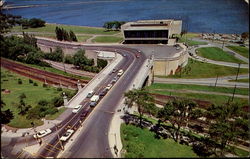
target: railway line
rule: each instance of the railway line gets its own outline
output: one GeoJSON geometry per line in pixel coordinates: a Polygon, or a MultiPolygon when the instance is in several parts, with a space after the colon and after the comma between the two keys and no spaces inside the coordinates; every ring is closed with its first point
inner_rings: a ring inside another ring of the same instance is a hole
{"type": "MultiPolygon", "coordinates": [[[[58,85],[70,88],[77,89],[77,87],[78,79],[76,79],[71,77],[67,77],[53,73],[26,66],[12,61],[4,58],[1,58],[1,66],[7,69],[17,73],[21,75],[47,83],[51,85],[58,85]]],[[[88,80],[79,80],[79,81],[82,85],[83,86],[88,83],[88,80]]]]}

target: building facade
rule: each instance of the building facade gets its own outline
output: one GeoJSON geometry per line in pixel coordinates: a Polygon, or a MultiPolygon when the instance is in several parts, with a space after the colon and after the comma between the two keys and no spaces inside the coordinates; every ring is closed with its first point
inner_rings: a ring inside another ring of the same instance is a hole
{"type": "Polygon", "coordinates": [[[144,20],[140,21],[132,22],[125,23],[125,24],[121,26],[122,34],[123,32],[124,42],[126,44],[165,44],[174,45],[175,41],[175,36],[176,34],[180,34],[182,29],[182,21],[180,20],[144,20]]]}

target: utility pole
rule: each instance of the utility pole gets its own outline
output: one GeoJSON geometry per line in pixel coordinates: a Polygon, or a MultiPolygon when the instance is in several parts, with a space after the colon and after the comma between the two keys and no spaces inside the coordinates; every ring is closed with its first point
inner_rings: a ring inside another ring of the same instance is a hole
{"type": "Polygon", "coordinates": [[[224,48],[225,38],[223,38],[222,51],[224,48]]]}
{"type": "Polygon", "coordinates": [[[234,89],[233,93],[232,102],[233,102],[236,89],[236,83],[234,89]]]}
{"type": "Polygon", "coordinates": [[[240,68],[240,65],[242,64],[238,63],[238,68],[236,77],[236,81],[237,81],[240,68]]]}
{"type": "Polygon", "coordinates": [[[218,77],[218,73],[217,75],[215,85],[216,88],[218,77]]]}

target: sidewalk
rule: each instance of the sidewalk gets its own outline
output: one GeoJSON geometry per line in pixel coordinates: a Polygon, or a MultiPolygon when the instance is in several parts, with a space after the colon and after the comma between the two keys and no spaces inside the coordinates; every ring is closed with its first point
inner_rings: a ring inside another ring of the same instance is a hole
{"type": "Polygon", "coordinates": [[[102,82],[102,81],[110,72],[115,67],[119,64],[123,57],[119,54],[116,54],[116,59],[114,59],[114,61],[107,66],[97,75],[83,88],[68,102],[68,108],[72,108],[77,105],[80,104],[81,101],[86,98],[87,94],[102,82]]]}
{"type": "MultiPolygon", "coordinates": [[[[124,103],[125,99],[123,98],[116,110],[110,125],[108,136],[109,142],[109,146],[113,155],[115,158],[119,158],[123,157],[121,153],[123,147],[122,145],[120,128],[122,123],[124,122],[121,118],[124,114],[125,116],[125,111],[127,111],[127,109],[124,103]],[[115,144],[118,151],[115,153],[114,145],[115,146],[115,144]],[[119,112],[117,111],[120,110],[119,112]]],[[[143,74],[145,74],[148,69],[146,69],[148,64],[148,58],[143,64],[139,71],[133,80],[133,81],[127,90],[130,90],[134,88],[138,88],[141,87],[142,84],[144,80],[145,79],[140,76],[143,74]]],[[[132,108],[128,110],[131,112],[129,113],[136,111],[136,108],[132,108]]]]}

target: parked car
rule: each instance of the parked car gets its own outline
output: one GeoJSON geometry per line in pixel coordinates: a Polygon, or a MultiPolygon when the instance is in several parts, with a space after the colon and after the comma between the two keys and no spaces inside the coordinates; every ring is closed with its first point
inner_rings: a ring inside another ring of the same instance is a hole
{"type": "Polygon", "coordinates": [[[64,135],[59,139],[62,141],[67,141],[74,132],[74,130],[70,129],[68,129],[64,135]]]}
{"type": "Polygon", "coordinates": [[[96,106],[97,102],[98,104],[99,99],[99,95],[95,95],[90,99],[91,101],[90,106],[93,106],[91,107],[96,106]]]}
{"type": "Polygon", "coordinates": [[[106,87],[100,94],[100,96],[105,96],[107,94],[108,90],[106,87]]]}
{"type": "Polygon", "coordinates": [[[121,69],[120,69],[117,75],[120,76],[122,75],[124,71],[121,69]]]}
{"type": "Polygon", "coordinates": [[[88,111],[84,111],[80,116],[80,118],[84,118],[88,115],[88,111]]]}
{"type": "Polygon", "coordinates": [[[94,94],[94,91],[93,90],[88,93],[87,98],[91,98],[94,94]]]}
{"type": "Polygon", "coordinates": [[[51,129],[47,129],[45,130],[39,131],[38,133],[33,135],[34,138],[41,138],[51,133],[53,131],[51,129]]]}
{"type": "Polygon", "coordinates": [[[106,87],[107,90],[110,90],[113,85],[112,84],[108,84],[106,87]]]}
{"type": "Polygon", "coordinates": [[[115,73],[117,70],[115,67],[112,71],[112,73],[115,73]]]}
{"type": "Polygon", "coordinates": [[[74,113],[76,113],[81,109],[82,105],[78,105],[74,107],[72,111],[74,113]]]}
{"type": "Polygon", "coordinates": [[[111,82],[113,84],[117,82],[118,78],[118,76],[115,76],[111,82]]]}

